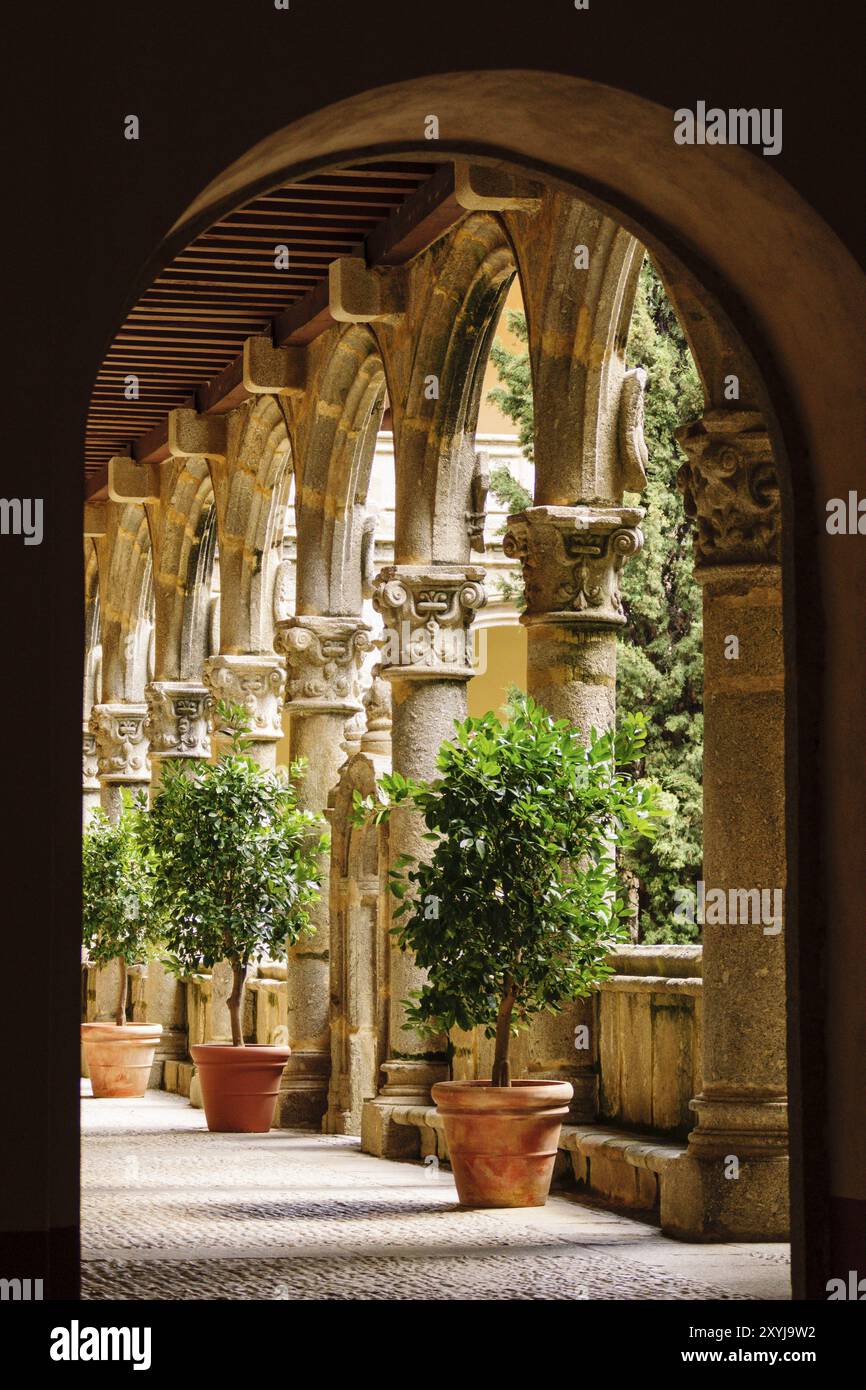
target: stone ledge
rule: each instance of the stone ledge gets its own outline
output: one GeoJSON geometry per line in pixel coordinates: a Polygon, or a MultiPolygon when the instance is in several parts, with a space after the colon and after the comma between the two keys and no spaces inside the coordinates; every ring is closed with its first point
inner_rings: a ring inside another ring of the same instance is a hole
{"type": "MultiPolygon", "coordinates": [[[[555,1181],[559,1187],[574,1180],[582,1190],[631,1209],[659,1212],[663,1204],[662,1186],[671,1166],[686,1155],[686,1144],[596,1125],[565,1125],[562,1130],[555,1181]]],[[[404,1145],[388,1145],[388,1157],[422,1158],[434,1155],[442,1162],[449,1161],[442,1117],[435,1106],[403,1106],[395,1104],[386,1107],[388,1125],[417,1131],[417,1142],[404,1145]]]]}

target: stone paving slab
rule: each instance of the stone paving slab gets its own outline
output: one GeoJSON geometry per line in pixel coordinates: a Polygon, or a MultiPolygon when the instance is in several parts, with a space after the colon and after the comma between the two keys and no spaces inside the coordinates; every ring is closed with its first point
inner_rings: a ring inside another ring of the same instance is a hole
{"type": "Polygon", "coordinates": [[[141,1101],[83,1101],[83,1297],[87,1299],[428,1300],[681,1300],[789,1298],[788,1248],[780,1245],[694,1245],[667,1239],[654,1227],[571,1198],[554,1196],[544,1209],[497,1212],[460,1211],[451,1173],[434,1165],[389,1162],[360,1153],[357,1139],[280,1130],[264,1135],[211,1135],[201,1114],[180,1097],[152,1091],[141,1101]]]}

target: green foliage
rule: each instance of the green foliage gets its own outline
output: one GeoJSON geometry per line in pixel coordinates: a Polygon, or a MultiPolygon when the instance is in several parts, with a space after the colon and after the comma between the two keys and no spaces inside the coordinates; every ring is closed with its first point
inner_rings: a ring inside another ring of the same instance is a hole
{"type": "Polygon", "coordinates": [[[563,1002],[585,994],[611,970],[606,959],[628,911],[626,894],[618,880],[613,852],[653,834],[660,814],[654,788],[623,769],[641,756],[646,732],[641,718],[624,718],[616,735],[593,736],[588,749],[568,720],[555,721],[528,696],[515,693],[503,721],[493,713],[456,724],[454,740],[443,743],[436,761],[440,777],[429,783],[411,781],[396,773],[381,778],[378,799],[355,796],[355,823],[370,817],[380,822],[396,807],[413,807],[422,815],[433,851],[428,862],[403,857],[391,874],[391,891],[399,901],[393,930],[402,949],[411,951],[428,974],[425,985],[407,1005],[409,1021],[421,1034],[482,1026],[487,1036],[495,1036],[505,998],[510,999],[508,1025],[513,1032],[540,1011],[558,1012],[563,1002]]]}
{"type": "Polygon", "coordinates": [[[82,874],[83,943],[90,963],[102,967],[117,959],[130,965],[143,963],[155,947],[156,927],[150,880],[144,868],[141,844],[141,825],[146,812],[141,801],[133,802],[127,793],[118,822],[114,825],[101,810],[95,810],[84,828],[82,874]]]}
{"type": "Polygon", "coordinates": [[[167,964],[179,973],[211,968],[225,958],[241,970],[262,953],[277,958],[311,930],[309,907],[318,896],[317,856],[327,847],[318,818],[299,807],[295,782],[303,771],[300,763],[293,765],[288,786],[261,768],[247,755],[245,713],[239,707],[221,704],[216,711],[223,728],[232,734],[231,752],[216,763],[167,761],[162,783],[143,828],[155,904],[166,921],[167,964]]]}
{"type": "MultiPolygon", "coordinates": [[[[642,268],[627,348],[628,362],[647,369],[645,432],[649,455],[648,482],[644,495],[625,499],[646,507],[643,550],[624,567],[621,593],[629,622],[619,642],[617,695],[620,717],[643,710],[648,720],[642,770],[659,784],[669,815],[657,838],[635,845],[625,860],[639,881],[641,939],[649,942],[693,940],[699,932],[695,925],[674,921],[675,890],[700,878],[702,854],[702,632],[700,592],[693,578],[691,532],[676,485],[676,473],[682,459],[675,437],[677,427],[700,414],[703,402],[699,379],[681,329],[657,273],[647,257],[642,268]]],[[[528,354],[512,354],[496,343],[491,355],[503,384],[489,396],[517,426],[520,442],[531,458],[532,402],[528,354]]],[[[498,475],[507,473],[511,488],[523,490],[507,469],[496,469],[490,482],[495,495],[510,505],[509,484],[498,475]]],[[[523,343],[527,341],[524,316],[511,313],[508,326],[523,343]]],[[[522,606],[519,584],[509,581],[502,593],[522,606]]]]}
{"type": "MultiPolygon", "coordinates": [[[[491,349],[490,358],[496,369],[501,385],[489,392],[488,399],[500,409],[505,416],[513,421],[518,427],[518,439],[525,457],[532,461],[534,441],[534,425],[530,358],[528,352],[511,353],[496,340],[491,349]]],[[[525,315],[518,311],[507,311],[507,326],[520,343],[528,344],[528,330],[525,315]]],[[[491,486],[496,490],[491,477],[491,486]]]]}
{"type": "Polygon", "coordinates": [[[507,466],[501,465],[491,469],[490,480],[490,490],[502,506],[506,506],[510,514],[517,514],[532,506],[532,494],[511,473],[507,466]]]}
{"type": "Polygon", "coordinates": [[[703,400],[699,379],[683,334],[657,274],[648,258],[643,265],[627,347],[629,364],[645,366],[648,374],[644,430],[649,454],[648,483],[640,502],[646,508],[644,549],[623,569],[621,588],[629,623],[618,650],[618,707],[623,713],[643,709],[648,715],[648,734],[642,769],[661,786],[673,811],[653,845],[638,845],[627,858],[640,883],[641,938],[647,942],[697,940],[698,926],[674,921],[675,889],[692,884],[701,876],[702,846],[703,664],[701,594],[693,576],[692,533],[676,483],[676,473],[683,459],[674,435],[677,427],[700,414],[703,400]]]}

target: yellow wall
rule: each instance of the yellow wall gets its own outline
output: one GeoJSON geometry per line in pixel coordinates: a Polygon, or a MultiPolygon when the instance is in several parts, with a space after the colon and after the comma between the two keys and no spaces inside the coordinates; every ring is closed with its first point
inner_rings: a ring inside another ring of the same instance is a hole
{"type": "Polygon", "coordinates": [[[470,716],[479,717],[491,710],[496,713],[500,712],[509,686],[515,684],[524,690],[526,686],[527,641],[525,628],[517,624],[484,628],[480,636],[482,640],[486,639],[486,668],[468,682],[468,707],[470,716]]]}
{"type": "MultiPolygon", "coordinates": [[[[489,392],[500,385],[496,370],[491,361],[488,360],[481,397],[477,429],[478,433],[506,434],[515,435],[515,425],[487,400],[489,392]]],[[[516,277],[509,290],[494,338],[511,353],[521,353],[525,351],[525,347],[507,328],[508,311],[523,311],[523,303],[518,281],[516,277]]]]}

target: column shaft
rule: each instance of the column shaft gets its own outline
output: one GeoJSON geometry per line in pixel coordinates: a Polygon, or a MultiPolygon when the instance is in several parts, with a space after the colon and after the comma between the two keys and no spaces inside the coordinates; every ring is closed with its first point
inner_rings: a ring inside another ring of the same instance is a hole
{"type": "MultiPolygon", "coordinates": [[[[619,590],[619,575],[625,560],[641,548],[640,508],[577,506],[539,506],[511,518],[503,543],[506,554],[520,560],[523,569],[527,606],[521,620],[528,629],[527,692],[555,717],[568,719],[587,743],[592,729],[602,734],[615,724],[617,632],[625,622],[619,590]]],[[[569,1116],[575,1122],[593,1121],[598,1114],[598,1036],[596,1000],[593,996],[572,1001],[558,1016],[542,1016],[535,1020],[522,1047],[531,1076],[568,1079],[575,1090],[569,1116]]]]}
{"type": "Polygon", "coordinates": [[[784,1239],[787,1230],[786,992],[785,985],[784,896],[786,881],[784,756],[785,693],[778,487],[767,433],[757,412],[713,410],[680,434],[688,459],[678,476],[687,511],[696,523],[696,577],[703,587],[705,672],[704,727],[703,1085],[692,1104],[697,1120],[666,1225],[670,1230],[706,1237],[784,1239]]]}
{"type": "MultiPolygon", "coordinates": [[[[345,756],[343,733],[347,721],[361,711],[360,688],[361,659],[370,646],[367,626],[356,616],[301,615],[278,622],[274,647],[286,657],[289,674],[290,747],[292,760],[303,758],[306,765],[299,789],[302,805],[323,817],[345,756]]],[[[292,1055],[283,1074],[279,1110],[282,1125],[321,1124],[327,1112],[331,1056],[330,1031],[330,855],[326,850],[319,859],[321,894],[311,913],[317,934],[290,949],[287,974],[287,1018],[292,1055]]]]}

